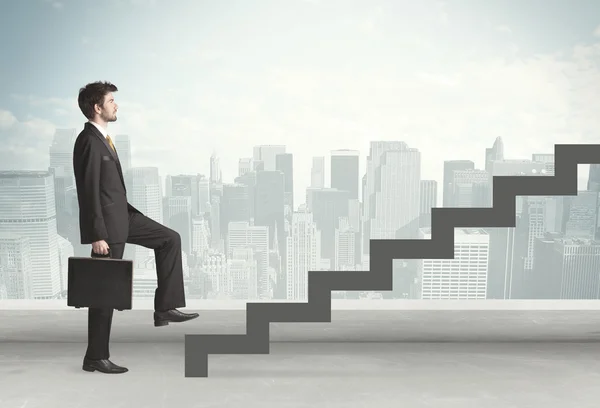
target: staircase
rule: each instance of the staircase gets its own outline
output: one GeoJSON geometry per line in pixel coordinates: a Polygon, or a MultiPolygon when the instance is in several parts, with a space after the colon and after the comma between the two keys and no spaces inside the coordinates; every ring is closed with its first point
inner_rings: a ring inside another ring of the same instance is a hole
{"type": "Polygon", "coordinates": [[[391,240],[370,240],[370,271],[308,271],[308,303],[247,303],[246,334],[189,334],[185,336],[185,377],[208,377],[208,354],[268,354],[270,347],[269,333],[271,322],[331,322],[331,290],[360,291],[392,291],[392,263],[394,259],[454,259],[454,228],[474,228],[515,227],[516,196],[560,196],[577,195],[577,164],[600,163],[600,145],[555,145],[555,176],[498,176],[493,178],[493,208],[432,208],[431,239],[391,240]]]}

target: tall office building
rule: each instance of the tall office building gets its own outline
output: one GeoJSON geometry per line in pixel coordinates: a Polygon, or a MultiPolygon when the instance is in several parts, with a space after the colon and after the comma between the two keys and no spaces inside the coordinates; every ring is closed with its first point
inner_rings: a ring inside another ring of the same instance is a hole
{"type": "Polygon", "coordinates": [[[338,226],[335,231],[335,245],[334,270],[354,270],[356,266],[356,255],[355,257],[356,249],[355,242],[356,236],[354,228],[350,224],[347,217],[341,217],[339,221],[338,226]]]}
{"type": "Polygon", "coordinates": [[[192,208],[191,197],[187,196],[168,196],[163,199],[164,219],[165,225],[180,234],[181,238],[182,249],[188,257],[191,253],[192,245],[192,208]]]}
{"type": "Polygon", "coordinates": [[[233,184],[229,183],[223,185],[223,195],[220,204],[220,223],[221,237],[227,241],[228,224],[231,222],[244,221],[250,221],[251,216],[250,213],[250,201],[249,186],[239,183],[233,184]]]}
{"type": "Polygon", "coordinates": [[[252,158],[240,158],[238,162],[238,176],[242,176],[247,173],[251,171],[253,171],[253,167],[252,158]]]}
{"type": "Polygon", "coordinates": [[[120,134],[115,136],[115,140],[114,142],[115,146],[123,172],[125,172],[132,167],[132,159],[131,142],[129,136],[120,134]]]}
{"type": "MultiPolygon", "coordinates": [[[[382,188],[385,194],[394,194],[398,193],[397,186],[392,190],[382,186],[382,173],[380,168],[382,164],[382,160],[386,152],[391,151],[406,151],[410,150],[407,144],[401,141],[371,141],[369,154],[367,158],[366,169],[366,173],[363,179],[362,202],[362,214],[361,218],[362,226],[362,253],[366,255],[370,252],[369,241],[382,233],[378,230],[373,236],[373,226],[379,210],[379,215],[380,219],[378,228],[385,224],[387,221],[381,219],[382,208],[377,209],[377,205],[383,205],[381,194],[382,188]]],[[[414,194],[416,195],[409,200],[417,200],[417,213],[416,217],[418,221],[419,179],[417,179],[414,194]]],[[[392,171],[389,161],[392,159],[388,160],[387,168],[384,173],[392,171]]],[[[409,174],[413,174],[409,171],[396,176],[405,177],[409,174]]],[[[407,195],[403,199],[409,199],[407,195]]],[[[406,190],[403,194],[409,193],[406,190]]]]}
{"type": "MultiPolygon", "coordinates": [[[[455,254],[453,259],[421,259],[419,275],[421,286],[421,299],[444,299],[481,300],[486,298],[489,246],[489,236],[483,229],[456,228],[455,233],[455,254]]],[[[431,228],[420,229],[420,239],[431,240],[431,228]]]]}
{"type": "Polygon", "coordinates": [[[209,180],[202,174],[181,174],[177,175],[167,175],[165,181],[165,195],[168,197],[190,197],[191,201],[191,210],[192,216],[200,216],[210,211],[210,191],[209,180]]]}
{"type": "Polygon", "coordinates": [[[284,205],[288,206],[290,213],[294,208],[294,202],[293,165],[293,155],[289,153],[276,154],[276,170],[282,172],[284,176],[284,205]]]}
{"type": "Polygon", "coordinates": [[[251,248],[253,252],[253,258],[257,263],[257,292],[260,299],[270,299],[272,296],[272,283],[269,274],[269,242],[268,227],[255,225],[248,222],[229,222],[228,229],[227,258],[233,258],[235,249],[244,249],[251,248]]]}
{"type": "Polygon", "coordinates": [[[537,260],[534,267],[532,282],[536,283],[530,286],[529,297],[541,299],[600,299],[600,242],[591,239],[579,238],[561,237],[557,234],[548,234],[542,238],[537,239],[535,245],[535,256],[537,260]]]}
{"type": "Polygon", "coordinates": [[[26,237],[29,241],[29,252],[31,264],[32,293],[35,298],[46,299],[57,296],[61,290],[61,281],[58,254],[57,233],[54,186],[52,173],[45,171],[1,171],[0,176],[0,231],[13,234],[19,237],[26,237]]]}
{"type": "Polygon", "coordinates": [[[325,157],[312,157],[311,177],[311,181],[310,188],[325,188],[325,157]]]}
{"type": "Polygon", "coordinates": [[[419,226],[422,228],[431,226],[431,222],[432,208],[437,207],[437,181],[433,180],[421,180],[420,185],[420,219],[419,226]]]}
{"type": "Polygon", "coordinates": [[[315,271],[319,270],[320,258],[320,233],[311,213],[303,206],[298,211],[293,212],[290,235],[287,238],[287,299],[300,301],[307,300],[308,296],[308,281],[309,271],[315,271]]]}
{"type": "Polygon", "coordinates": [[[73,150],[75,141],[78,135],[75,128],[71,128],[67,129],[56,129],[51,146],[49,148],[49,168],[63,168],[65,180],[64,183],[65,189],[74,186],[75,182],[73,168],[73,150]]]}
{"type": "Polygon", "coordinates": [[[349,199],[359,199],[359,152],[355,150],[340,149],[342,150],[333,150],[331,153],[331,188],[346,191],[350,192],[349,199]]]}
{"type": "Polygon", "coordinates": [[[230,257],[227,261],[228,274],[231,288],[230,296],[232,299],[249,300],[259,300],[258,289],[258,263],[253,248],[247,247],[245,248],[234,248],[230,257]]]}
{"type": "Polygon", "coordinates": [[[0,232],[0,299],[33,299],[33,281],[31,259],[30,239],[25,236],[7,232],[0,232]]]}
{"type": "Polygon", "coordinates": [[[564,232],[566,237],[575,238],[594,239],[596,232],[596,228],[598,221],[598,210],[599,202],[598,198],[599,192],[591,191],[579,191],[576,196],[567,196],[563,197],[564,202],[565,220],[564,232]]]}
{"type": "Polygon", "coordinates": [[[455,185],[455,171],[474,170],[474,162],[469,160],[450,160],[444,161],[443,180],[443,207],[453,207],[456,201],[454,197],[455,185]]]}
{"type": "Polygon", "coordinates": [[[420,214],[420,179],[421,157],[420,152],[416,149],[407,147],[402,150],[394,150],[383,152],[380,162],[375,174],[376,180],[374,194],[374,201],[373,216],[371,222],[370,239],[384,239],[415,238],[418,234],[420,214]]]}
{"type": "Polygon", "coordinates": [[[276,165],[276,156],[279,154],[286,154],[286,145],[259,145],[254,147],[253,152],[253,161],[261,164],[259,168],[255,170],[273,171],[277,170],[276,165]]]}
{"type": "Polygon", "coordinates": [[[227,258],[225,254],[218,251],[211,251],[201,258],[201,261],[199,267],[201,276],[205,277],[205,292],[210,299],[220,298],[222,293],[226,295],[230,294],[232,289],[227,266],[227,258]]]}
{"type": "Polygon", "coordinates": [[[349,216],[349,198],[350,192],[329,188],[309,190],[311,197],[309,200],[311,207],[307,206],[307,211],[310,211],[312,219],[316,224],[321,234],[320,243],[320,256],[321,260],[327,260],[330,265],[328,269],[332,269],[335,261],[335,231],[339,226],[339,220],[340,218],[349,216]]]}
{"type": "Polygon", "coordinates": [[[504,146],[503,141],[501,137],[497,137],[494,142],[492,148],[486,148],[485,163],[485,170],[490,173],[491,169],[491,165],[490,167],[491,162],[496,161],[504,161],[504,146]]]}
{"type": "Polygon", "coordinates": [[[490,207],[490,189],[488,173],[484,170],[472,169],[466,170],[454,170],[451,195],[449,203],[449,207],[490,207]]]}
{"type": "Polygon", "coordinates": [[[267,226],[269,229],[269,242],[273,241],[276,225],[277,225],[278,240],[280,247],[279,249],[281,254],[285,254],[285,235],[284,212],[284,198],[285,194],[284,185],[284,174],[279,171],[260,171],[256,174],[255,207],[255,214],[254,223],[258,226],[267,226]]]}
{"type": "Polygon", "coordinates": [[[210,183],[213,184],[218,184],[222,182],[222,173],[220,164],[220,160],[216,153],[213,153],[210,158],[210,183]]]}

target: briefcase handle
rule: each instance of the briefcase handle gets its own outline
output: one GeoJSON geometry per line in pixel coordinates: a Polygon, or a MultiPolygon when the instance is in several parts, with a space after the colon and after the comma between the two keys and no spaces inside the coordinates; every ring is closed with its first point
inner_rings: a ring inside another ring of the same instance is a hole
{"type": "Polygon", "coordinates": [[[99,254],[92,252],[95,255],[91,257],[93,258],[91,259],[98,258],[111,258],[111,250],[109,246],[108,250],[108,254],[104,255],[105,254],[99,254]]]}

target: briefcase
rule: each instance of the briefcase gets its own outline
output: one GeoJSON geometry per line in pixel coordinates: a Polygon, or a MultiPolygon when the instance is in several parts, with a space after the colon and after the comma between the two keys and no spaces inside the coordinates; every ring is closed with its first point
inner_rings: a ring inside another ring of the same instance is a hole
{"type": "Polygon", "coordinates": [[[103,308],[112,308],[120,311],[132,309],[133,275],[133,261],[122,259],[114,259],[107,257],[68,257],[68,276],[67,305],[76,308],[86,307],[103,308]]]}

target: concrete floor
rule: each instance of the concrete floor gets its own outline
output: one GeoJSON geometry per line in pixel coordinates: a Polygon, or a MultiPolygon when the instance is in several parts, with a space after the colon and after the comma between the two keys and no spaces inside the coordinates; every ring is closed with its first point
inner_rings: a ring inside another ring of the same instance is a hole
{"type": "Polygon", "coordinates": [[[184,378],[183,334],[195,333],[244,333],[245,312],[241,310],[200,310],[201,317],[193,322],[159,328],[152,327],[152,310],[115,312],[111,347],[112,361],[129,367],[130,371],[122,376],[82,372],[81,361],[86,345],[86,310],[0,310],[0,408],[69,407],[184,407],[454,407],[517,408],[598,407],[600,397],[600,312],[595,310],[401,310],[333,311],[331,323],[271,323],[271,352],[267,355],[210,355],[208,378],[184,378]]]}

